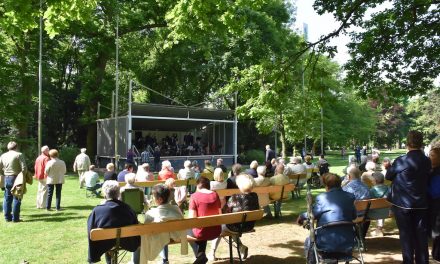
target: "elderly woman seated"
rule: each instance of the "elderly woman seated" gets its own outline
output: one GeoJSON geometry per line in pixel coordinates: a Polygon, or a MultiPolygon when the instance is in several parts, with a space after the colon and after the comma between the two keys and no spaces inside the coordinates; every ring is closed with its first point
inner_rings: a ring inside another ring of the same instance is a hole
{"type": "MultiPolygon", "coordinates": [[[[252,190],[255,184],[254,178],[249,175],[245,174],[240,174],[236,179],[236,183],[241,193],[232,195],[227,202],[226,207],[226,212],[229,213],[245,211],[258,210],[260,207],[258,200],[258,195],[254,192],[252,190]]],[[[242,228],[242,232],[246,232],[251,231],[254,227],[255,222],[245,222],[242,227],[240,223],[234,224],[222,225],[222,232],[228,232],[235,233],[239,231],[240,227],[242,228]]],[[[215,260],[215,253],[221,239],[217,238],[212,241],[211,251],[208,255],[208,259],[215,260]]],[[[242,244],[238,236],[234,236],[233,238],[236,243],[240,245],[239,249],[241,254],[243,258],[247,258],[248,252],[248,248],[242,244]]]]}
{"type": "Polygon", "coordinates": [[[244,172],[249,175],[250,175],[254,178],[257,178],[258,177],[257,168],[259,164],[257,164],[259,163],[255,160],[251,162],[250,166],[251,167],[244,172]]]}
{"type": "Polygon", "coordinates": [[[158,180],[162,180],[164,181],[168,179],[169,178],[175,178],[172,167],[170,161],[166,160],[162,162],[162,169],[159,173],[158,176],[158,180]]]}
{"type": "Polygon", "coordinates": [[[366,171],[362,173],[361,177],[361,181],[368,187],[371,188],[374,184],[374,179],[372,175],[375,171],[376,167],[376,165],[374,162],[370,161],[368,161],[365,166],[366,171]]]}
{"type": "MultiPolygon", "coordinates": [[[[270,180],[270,178],[266,177],[265,178],[266,172],[266,167],[264,166],[259,166],[257,169],[258,177],[254,179],[255,181],[255,186],[258,187],[264,187],[269,186],[271,185],[270,180]]],[[[265,214],[264,218],[272,218],[272,214],[269,206],[270,202],[269,195],[268,193],[260,193],[259,195],[258,193],[259,202],[260,206],[264,209],[265,214]]]]}
{"type": "MultiPolygon", "coordinates": [[[[138,222],[136,213],[126,204],[118,200],[119,194],[119,182],[112,180],[107,180],[102,187],[102,191],[105,197],[106,201],[102,204],[95,207],[89,217],[87,223],[89,241],[88,262],[92,263],[100,261],[100,257],[105,253],[111,250],[115,245],[115,240],[90,241],[90,230],[97,228],[102,228],[121,227],[129,225],[137,224],[138,222]]],[[[127,251],[134,252],[140,246],[140,237],[138,236],[123,238],[121,240],[120,246],[127,251]]],[[[111,263],[111,258],[109,254],[106,254],[106,259],[107,263],[111,263]]]]}
{"type": "MultiPolygon", "coordinates": [[[[168,263],[168,244],[171,240],[185,242],[186,238],[186,231],[181,231],[179,232],[163,233],[151,236],[142,236],[142,249],[135,253],[133,262],[138,264],[138,255],[140,255],[140,260],[153,261],[160,254],[163,263],[168,263]]],[[[171,193],[169,188],[164,184],[159,184],[152,187],[152,195],[157,207],[149,210],[145,213],[145,223],[158,222],[162,222],[179,219],[183,219],[183,214],[177,206],[169,203],[171,193]]]]}

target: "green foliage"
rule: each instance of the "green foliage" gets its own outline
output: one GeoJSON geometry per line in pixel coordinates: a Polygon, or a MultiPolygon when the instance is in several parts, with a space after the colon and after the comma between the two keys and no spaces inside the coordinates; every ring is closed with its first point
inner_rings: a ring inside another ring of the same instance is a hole
{"type": "Polygon", "coordinates": [[[415,97],[410,102],[407,109],[407,113],[409,114],[412,119],[411,129],[415,129],[423,132],[425,137],[425,143],[428,143],[439,135],[440,135],[440,96],[438,91],[434,90],[426,94],[426,96],[415,97]]]}
{"type": "Polygon", "coordinates": [[[361,95],[379,98],[383,98],[384,94],[394,97],[399,97],[421,93],[433,88],[433,81],[440,75],[440,30],[439,23],[440,15],[438,1],[429,0],[423,1],[391,1],[379,0],[367,1],[363,0],[349,1],[335,1],[315,0],[314,6],[319,14],[330,13],[341,23],[341,28],[335,35],[345,31],[352,27],[358,27],[362,30],[350,32],[352,42],[348,45],[351,59],[346,66],[349,81],[353,84],[361,95]]]}
{"type": "Polygon", "coordinates": [[[74,161],[76,157],[80,152],[79,148],[75,147],[67,146],[63,146],[57,151],[59,151],[59,155],[60,159],[64,161],[66,163],[66,167],[68,171],[72,170],[74,161]]]}
{"type": "Polygon", "coordinates": [[[265,160],[265,154],[262,150],[256,149],[250,149],[252,150],[247,150],[241,157],[243,164],[249,164],[253,161],[256,160],[259,164],[263,164],[265,160]]]}

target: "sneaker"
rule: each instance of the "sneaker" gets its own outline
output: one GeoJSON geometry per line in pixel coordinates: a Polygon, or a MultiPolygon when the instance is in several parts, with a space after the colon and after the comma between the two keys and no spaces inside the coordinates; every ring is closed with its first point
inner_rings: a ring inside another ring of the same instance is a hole
{"type": "Polygon", "coordinates": [[[248,247],[243,245],[241,245],[240,248],[240,253],[243,259],[246,259],[248,255],[248,247]]]}

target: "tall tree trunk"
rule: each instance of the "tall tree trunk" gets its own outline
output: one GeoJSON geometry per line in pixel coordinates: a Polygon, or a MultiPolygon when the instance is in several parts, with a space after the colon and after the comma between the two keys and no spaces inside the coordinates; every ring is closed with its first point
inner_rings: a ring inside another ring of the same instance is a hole
{"type": "Polygon", "coordinates": [[[286,159],[286,150],[287,146],[286,141],[286,136],[284,127],[283,122],[283,118],[282,114],[280,115],[279,128],[281,147],[281,155],[283,159],[286,159]]]}
{"type": "Polygon", "coordinates": [[[19,47],[17,50],[20,68],[19,72],[20,74],[20,84],[17,89],[16,100],[16,110],[20,113],[16,116],[19,118],[14,119],[14,125],[17,130],[17,138],[23,140],[29,139],[28,130],[29,121],[31,120],[32,104],[32,87],[33,89],[32,81],[32,77],[29,73],[29,62],[28,55],[30,48],[30,43],[27,39],[27,35],[24,33],[22,47],[19,43],[17,46],[19,47]]]}

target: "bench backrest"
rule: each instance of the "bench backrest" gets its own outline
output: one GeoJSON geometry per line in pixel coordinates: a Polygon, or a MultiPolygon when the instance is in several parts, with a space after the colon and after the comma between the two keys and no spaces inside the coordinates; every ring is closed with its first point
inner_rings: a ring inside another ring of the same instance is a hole
{"type": "MultiPolygon", "coordinates": [[[[355,206],[357,213],[358,217],[353,221],[356,223],[362,222],[369,218],[370,214],[375,213],[370,210],[382,209],[388,209],[391,207],[391,203],[390,203],[385,199],[387,198],[374,198],[376,199],[371,199],[359,200],[355,201],[355,206]]],[[[385,210],[385,213],[381,212],[381,218],[379,219],[391,217],[391,215],[385,210]]]]}
{"type": "Polygon", "coordinates": [[[301,174],[291,174],[288,176],[290,179],[295,181],[298,180],[298,181],[302,179],[304,180],[307,179],[307,173],[303,173],[301,174]]]}
{"type": "MultiPolygon", "coordinates": [[[[166,181],[158,180],[154,180],[156,181],[135,182],[134,186],[135,185],[139,187],[152,187],[158,184],[162,184],[166,181]]],[[[194,179],[190,179],[186,180],[175,180],[175,185],[176,187],[181,186],[196,185],[196,180],[194,179]]],[[[126,185],[126,183],[124,182],[119,182],[119,186],[122,187],[126,185]]]]}
{"type": "Polygon", "coordinates": [[[191,229],[195,227],[199,228],[204,227],[215,226],[223,224],[233,224],[242,222],[244,216],[247,221],[254,221],[262,219],[263,215],[263,210],[255,210],[253,211],[245,211],[241,212],[209,216],[194,218],[175,220],[165,222],[133,225],[117,228],[100,228],[92,229],[90,233],[90,240],[95,241],[113,239],[117,238],[118,231],[120,231],[120,238],[144,235],[152,235],[167,232],[171,232],[191,229]]]}
{"type": "Polygon", "coordinates": [[[391,206],[391,204],[385,199],[387,198],[377,198],[373,199],[359,200],[355,201],[355,206],[357,211],[364,211],[368,209],[375,209],[390,208],[391,206]]]}
{"type": "MultiPolygon", "coordinates": [[[[258,187],[254,187],[251,192],[254,192],[258,194],[281,193],[283,191],[284,193],[292,191],[295,189],[295,185],[291,183],[283,186],[274,186],[258,187]]],[[[221,197],[228,196],[232,196],[233,194],[237,194],[241,193],[239,189],[224,189],[220,190],[216,190],[217,194],[221,197]]]]}

